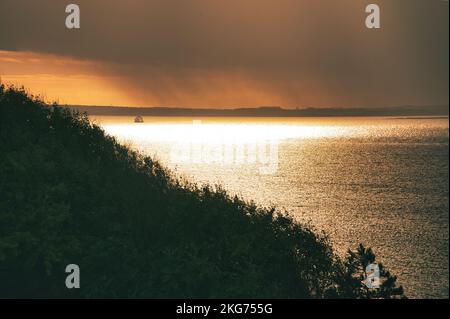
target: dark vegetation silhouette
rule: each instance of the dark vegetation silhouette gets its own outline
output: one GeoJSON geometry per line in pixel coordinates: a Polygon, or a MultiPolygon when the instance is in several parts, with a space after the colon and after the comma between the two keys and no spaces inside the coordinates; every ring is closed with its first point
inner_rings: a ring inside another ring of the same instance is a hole
{"type": "Polygon", "coordinates": [[[45,103],[20,88],[0,86],[0,297],[117,298],[220,298],[395,298],[403,296],[402,288],[396,285],[396,278],[382,268],[382,289],[367,289],[363,283],[365,266],[375,260],[372,251],[361,246],[342,260],[336,256],[327,237],[293,221],[288,215],[275,209],[266,209],[230,196],[220,187],[199,187],[177,178],[155,161],[121,145],[97,126],[90,123],[86,115],[45,103]],[[68,290],[65,286],[65,266],[73,262],[81,267],[81,289],[68,290]]]}

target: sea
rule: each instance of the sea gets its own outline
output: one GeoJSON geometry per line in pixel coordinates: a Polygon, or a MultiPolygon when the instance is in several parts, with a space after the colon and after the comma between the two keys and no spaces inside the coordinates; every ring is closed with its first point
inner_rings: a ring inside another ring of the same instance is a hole
{"type": "Polygon", "coordinates": [[[379,261],[396,276],[409,298],[449,298],[449,119],[445,117],[344,117],[300,118],[248,118],[227,117],[223,118],[159,117],[144,117],[144,123],[134,123],[134,117],[120,116],[91,116],[92,121],[103,127],[107,133],[116,137],[122,143],[158,160],[180,178],[199,184],[208,184],[226,189],[229,193],[267,207],[274,206],[289,213],[294,219],[328,235],[339,255],[344,256],[349,248],[354,249],[361,243],[373,249],[379,261]]]}

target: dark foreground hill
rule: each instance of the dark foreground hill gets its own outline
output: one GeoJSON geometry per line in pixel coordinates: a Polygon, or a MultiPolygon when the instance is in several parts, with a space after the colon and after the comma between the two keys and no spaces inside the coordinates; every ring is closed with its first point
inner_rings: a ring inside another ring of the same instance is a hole
{"type": "Polygon", "coordinates": [[[365,266],[374,261],[373,253],[362,246],[343,260],[336,257],[326,237],[318,234],[274,209],[264,209],[230,196],[223,189],[208,187],[200,188],[177,179],[156,162],[120,145],[97,126],[90,124],[87,117],[56,106],[49,106],[26,94],[24,90],[0,86],[0,297],[121,297],[158,298],[162,297],[307,298],[340,297],[344,298],[401,297],[403,289],[396,287],[395,278],[381,267],[383,287],[377,290],[370,290],[362,284],[365,266]],[[81,288],[69,290],[65,285],[67,264],[78,264],[81,269],[81,288]]]}

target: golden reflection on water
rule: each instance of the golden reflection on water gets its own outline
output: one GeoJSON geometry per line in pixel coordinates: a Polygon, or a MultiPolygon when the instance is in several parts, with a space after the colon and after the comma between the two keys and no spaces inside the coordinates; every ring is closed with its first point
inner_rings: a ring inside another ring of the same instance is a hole
{"type": "Polygon", "coordinates": [[[402,134],[401,128],[407,120],[397,119],[391,119],[392,123],[385,123],[385,119],[381,118],[370,119],[360,118],[305,118],[301,119],[285,118],[208,118],[204,119],[186,118],[149,117],[145,119],[145,123],[135,124],[132,117],[113,116],[109,117],[94,117],[95,122],[99,123],[111,134],[132,140],[149,139],[164,142],[185,142],[200,141],[204,143],[244,143],[270,140],[301,139],[312,139],[342,137],[360,137],[369,135],[376,136],[382,134],[389,130],[391,134],[397,130],[397,134],[402,134]],[[395,124],[395,120],[400,121],[395,124]]]}
{"type": "Polygon", "coordinates": [[[105,130],[112,134],[133,139],[139,139],[145,137],[154,140],[171,142],[170,141],[184,142],[197,141],[201,140],[205,143],[217,143],[230,142],[235,143],[244,142],[255,142],[267,140],[282,140],[291,138],[304,139],[342,136],[351,134],[350,130],[337,126],[311,125],[260,124],[240,124],[236,123],[218,124],[194,120],[191,124],[145,124],[137,125],[133,124],[113,125],[104,125],[105,130]]]}

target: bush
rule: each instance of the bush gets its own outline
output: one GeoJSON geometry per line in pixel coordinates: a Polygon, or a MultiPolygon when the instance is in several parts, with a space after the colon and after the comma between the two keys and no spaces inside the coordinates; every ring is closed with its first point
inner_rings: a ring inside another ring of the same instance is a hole
{"type": "Polygon", "coordinates": [[[373,253],[362,246],[343,260],[336,256],[326,236],[296,222],[287,214],[274,209],[265,209],[231,196],[219,186],[200,187],[178,179],[158,163],[121,145],[97,126],[90,123],[86,116],[55,105],[49,105],[17,88],[0,86],[0,297],[117,298],[362,298],[391,298],[404,296],[401,287],[396,287],[396,279],[382,268],[383,286],[377,290],[366,289],[363,283],[365,265],[375,262],[373,253]],[[65,286],[65,266],[73,262],[81,267],[81,289],[68,290],[65,286]]]}

